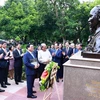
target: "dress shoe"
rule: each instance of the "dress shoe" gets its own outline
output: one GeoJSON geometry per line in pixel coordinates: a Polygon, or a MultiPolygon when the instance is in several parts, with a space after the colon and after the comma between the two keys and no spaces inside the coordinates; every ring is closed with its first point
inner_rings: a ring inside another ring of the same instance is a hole
{"type": "Polygon", "coordinates": [[[7,85],[12,85],[9,83],[4,83],[7,85]]]}
{"type": "Polygon", "coordinates": [[[38,93],[36,91],[32,91],[32,93],[38,93]]]}
{"type": "Polygon", "coordinates": [[[34,85],[33,88],[35,87],[34,85]]]}
{"type": "Polygon", "coordinates": [[[0,89],[0,92],[5,92],[5,90],[0,89]]]}
{"type": "Polygon", "coordinates": [[[5,85],[3,85],[0,87],[7,88],[7,86],[5,85]]]}
{"type": "Polygon", "coordinates": [[[16,82],[14,83],[17,85],[20,83],[16,82]]]}
{"type": "Polygon", "coordinates": [[[33,95],[31,96],[27,96],[27,98],[37,98],[37,96],[33,95]]]}
{"type": "Polygon", "coordinates": [[[19,81],[17,82],[23,83],[25,81],[19,81]]]}
{"type": "Polygon", "coordinates": [[[58,78],[56,81],[59,82],[58,78]]]}

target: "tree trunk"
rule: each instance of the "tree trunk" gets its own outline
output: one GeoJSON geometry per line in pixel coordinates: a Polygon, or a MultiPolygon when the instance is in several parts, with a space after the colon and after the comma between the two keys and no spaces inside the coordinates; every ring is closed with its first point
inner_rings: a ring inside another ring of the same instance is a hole
{"type": "Polygon", "coordinates": [[[65,37],[63,37],[63,47],[66,41],[65,37]]]}

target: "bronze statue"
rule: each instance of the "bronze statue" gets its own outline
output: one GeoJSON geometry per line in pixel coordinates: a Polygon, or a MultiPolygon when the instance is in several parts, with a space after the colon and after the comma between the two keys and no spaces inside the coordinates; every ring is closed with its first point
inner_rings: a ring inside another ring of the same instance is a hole
{"type": "Polygon", "coordinates": [[[88,20],[90,28],[90,32],[94,33],[94,35],[93,35],[91,40],[88,45],[86,49],[86,51],[93,52],[95,52],[100,53],[100,5],[96,6],[90,11],[90,16],[88,20]]]}
{"type": "Polygon", "coordinates": [[[93,33],[92,39],[91,39],[86,48],[83,52],[82,50],[82,53],[81,53],[83,57],[94,58],[100,58],[100,5],[98,5],[94,7],[90,12],[90,16],[88,20],[90,28],[90,32],[93,33]]]}

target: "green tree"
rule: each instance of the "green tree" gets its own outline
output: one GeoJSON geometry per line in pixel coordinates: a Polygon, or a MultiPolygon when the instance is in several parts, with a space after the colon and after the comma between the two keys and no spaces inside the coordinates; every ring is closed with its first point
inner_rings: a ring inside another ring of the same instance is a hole
{"type": "Polygon", "coordinates": [[[35,9],[34,7],[35,3],[34,4],[33,0],[27,0],[27,2],[24,2],[28,5],[23,4],[25,3],[20,2],[16,2],[16,0],[15,1],[9,0],[8,1],[8,2],[4,7],[0,9],[2,13],[0,16],[2,17],[0,21],[0,23],[2,30],[6,32],[7,37],[12,38],[16,38],[14,37],[19,36],[21,40],[25,41],[25,40],[30,38],[30,37],[32,38],[33,33],[31,36],[30,33],[32,29],[32,25],[33,27],[36,23],[37,25],[38,19],[38,13],[35,9]]]}
{"type": "Polygon", "coordinates": [[[17,37],[24,42],[36,42],[36,44],[43,42],[50,43],[55,42],[53,41],[61,42],[67,40],[72,40],[76,42],[77,42],[77,38],[78,40],[79,38],[80,42],[85,43],[87,40],[89,34],[90,36],[90,34],[88,26],[88,16],[91,9],[96,5],[100,3],[100,1],[99,0],[95,0],[93,3],[87,2],[80,4],[78,0],[8,0],[5,6],[1,8],[0,9],[0,30],[2,35],[1,37],[7,38],[11,38],[15,39],[17,37]]]}

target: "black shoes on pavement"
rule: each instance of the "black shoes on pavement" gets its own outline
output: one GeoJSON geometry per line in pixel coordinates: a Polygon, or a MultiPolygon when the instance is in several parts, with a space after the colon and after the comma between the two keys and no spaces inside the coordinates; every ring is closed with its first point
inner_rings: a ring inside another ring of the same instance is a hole
{"type": "Polygon", "coordinates": [[[0,92],[5,92],[5,90],[0,89],[0,92]]]}
{"type": "Polygon", "coordinates": [[[11,84],[7,82],[7,83],[4,84],[6,85],[11,85],[11,84]]]}
{"type": "Polygon", "coordinates": [[[7,88],[7,86],[5,85],[1,85],[2,88],[7,88]]]}
{"type": "Polygon", "coordinates": [[[8,83],[2,84],[1,83],[1,87],[6,88],[8,87],[5,85],[11,85],[11,84],[7,82],[8,83]]]}
{"type": "Polygon", "coordinates": [[[38,93],[36,91],[32,91],[32,93],[38,93]]]}
{"type": "Polygon", "coordinates": [[[22,83],[25,81],[16,81],[15,81],[15,84],[18,85],[20,83],[18,82],[22,83]]]}
{"type": "Polygon", "coordinates": [[[19,81],[17,82],[23,83],[25,81],[19,81]]]}
{"type": "Polygon", "coordinates": [[[17,85],[20,83],[16,82],[14,83],[17,85]]]}
{"type": "Polygon", "coordinates": [[[59,82],[59,79],[56,79],[56,82],[59,82]]]}
{"type": "Polygon", "coordinates": [[[33,95],[31,96],[27,96],[27,98],[37,98],[37,96],[33,95]]]}

